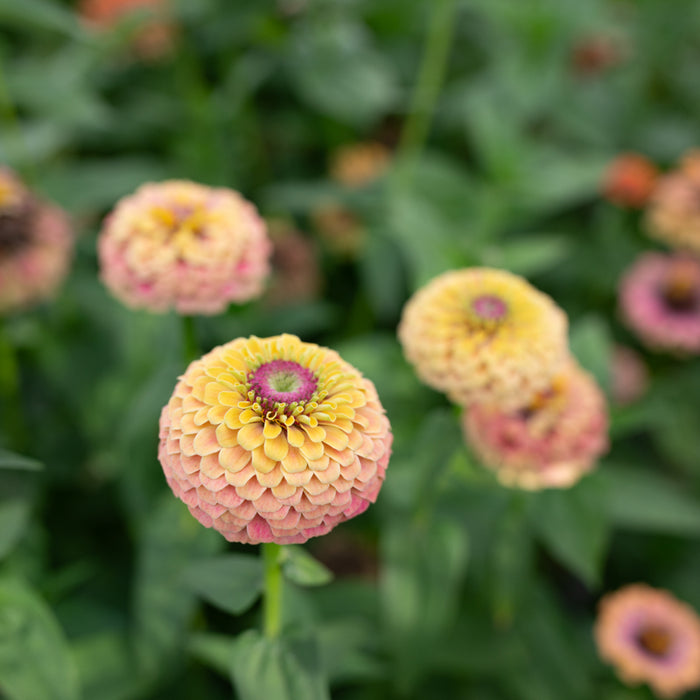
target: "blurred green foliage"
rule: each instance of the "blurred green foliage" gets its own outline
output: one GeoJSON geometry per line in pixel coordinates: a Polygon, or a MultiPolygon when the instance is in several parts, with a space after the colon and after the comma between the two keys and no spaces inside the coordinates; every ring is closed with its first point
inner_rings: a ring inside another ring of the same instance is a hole
{"type": "Polygon", "coordinates": [[[394,332],[405,300],[419,286],[446,269],[479,264],[501,267],[526,276],[570,313],[572,351],[607,391],[614,343],[637,344],[617,320],[616,285],[622,271],[649,243],[636,216],[602,201],[598,193],[603,167],[622,150],[642,151],[665,167],[700,141],[700,3],[656,0],[454,0],[444,79],[428,115],[428,141],[384,176],[356,190],[329,179],[329,158],[343,144],[375,139],[395,150],[405,128],[433,8],[452,0],[260,0],[179,0],[172,9],[176,32],[172,49],[154,60],[138,59],[132,44],[147,16],[136,15],[98,33],[80,21],[71,2],[55,0],[0,0],[0,160],[71,213],[79,237],[73,271],[55,303],[3,320],[4,339],[17,350],[22,428],[4,404],[0,458],[0,695],[11,700],[98,700],[228,698],[279,700],[421,698],[488,700],[642,700],[647,690],[625,690],[596,656],[590,631],[599,594],[635,580],[669,588],[700,610],[699,362],[645,354],[652,374],[649,391],[636,405],[612,409],[611,450],[595,472],[567,492],[509,493],[476,463],[463,444],[455,409],[420,383],[402,357],[394,332]],[[289,332],[336,349],[374,381],[393,425],[394,453],[379,502],[362,517],[287,555],[283,636],[272,642],[253,629],[260,619],[261,568],[250,547],[227,545],[217,533],[203,529],[169,493],[156,457],[158,415],[183,367],[179,318],[126,311],[99,283],[94,241],[102,218],[116,201],[145,181],[179,177],[238,188],[268,216],[287,217],[317,245],[323,285],[320,296],[275,306],[262,300],[194,324],[204,350],[241,335],[289,332]],[[349,210],[365,228],[364,244],[352,255],[339,255],[314,225],[314,211],[329,200],[349,210]],[[575,49],[601,36],[615,45],[619,60],[594,70],[576,68],[575,49]]]}

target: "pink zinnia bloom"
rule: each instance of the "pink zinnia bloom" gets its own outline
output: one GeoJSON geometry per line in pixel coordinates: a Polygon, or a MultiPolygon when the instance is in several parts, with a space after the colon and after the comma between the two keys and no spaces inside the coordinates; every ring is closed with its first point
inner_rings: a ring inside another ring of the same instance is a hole
{"type": "Polygon", "coordinates": [[[27,190],[10,169],[0,168],[0,313],[6,313],[32,306],[52,296],[67,274],[73,250],[73,239],[66,214],[56,206],[40,200],[27,190]]]}
{"type": "Polygon", "coordinates": [[[693,609],[664,590],[655,589],[643,584],[633,584],[602,598],[594,632],[600,656],[614,666],[619,677],[627,684],[647,683],[657,695],[666,698],[673,698],[700,686],[700,619],[693,609]]]}
{"type": "Polygon", "coordinates": [[[253,544],[262,542],[301,543],[330,531],[336,525],[363,512],[378,496],[389,460],[392,438],[389,424],[373,384],[332,350],[303,342],[293,335],[283,335],[269,338],[240,338],[217,348],[190,364],[161,415],[159,458],[170,487],[202,524],[220,531],[227,540],[253,544]]]}
{"type": "Polygon", "coordinates": [[[700,262],[688,256],[678,254],[646,253],[639,257],[620,281],[619,302],[622,316],[626,323],[650,348],[682,354],[696,354],[700,352],[700,262]]]}
{"type": "Polygon", "coordinates": [[[596,461],[608,448],[608,422],[605,398],[592,377],[571,361],[567,369],[557,376],[547,391],[542,393],[525,408],[513,411],[504,411],[491,404],[475,404],[467,408],[463,415],[463,425],[467,441],[485,465],[495,471],[499,481],[505,485],[529,490],[570,487],[595,466],[596,461]]]}
{"type": "Polygon", "coordinates": [[[105,221],[98,245],[102,280],[114,295],[129,307],[161,312],[174,309],[181,314],[216,314],[225,310],[232,302],[241,303],[261,295],[269,270],[270,244],[264,223],[254,206],[233,190],[209,187],[187,181],[168,181],[143,185],[132,195],[121,200],[105,221]]]}

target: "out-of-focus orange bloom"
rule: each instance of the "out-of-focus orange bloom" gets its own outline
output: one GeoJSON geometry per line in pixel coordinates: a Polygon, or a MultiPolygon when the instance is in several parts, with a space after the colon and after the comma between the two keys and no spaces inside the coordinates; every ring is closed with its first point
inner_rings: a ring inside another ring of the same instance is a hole
{"type": "Polygon", "coordinates": [[[618,206],[634,208],[641,208],[646,204],[655,188],[658,177],[658,171],[654,164],[642,155],[634,153],[627,153],[619,156],[610,164],[604,176],[602,187],[603,195],[610,201],[618,206]]]}

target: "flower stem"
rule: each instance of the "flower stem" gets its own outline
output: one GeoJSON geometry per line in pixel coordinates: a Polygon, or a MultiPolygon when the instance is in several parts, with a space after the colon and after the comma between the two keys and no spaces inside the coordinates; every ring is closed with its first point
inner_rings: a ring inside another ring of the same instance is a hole
{"type": "Polygon", "coordinates": [[[23,452],[26,440],[26,434],[22,417],[19,368],[15,350],[11,340],[7,335],[4,323],[0,321],[0,404],[2,409],[0,412],[4,417],[2,429],[7,431],[7,437],[10,447],[18,451],[23,452]]]}
{"type": "Polygon", "coordinates": [[[414,91],[411,100],[409,114],[401,134],[397,157],[399,165],[399,178],[405,182],[409,180],[416,160],[426,141],[435,106],[443,83],[447,60],[455,25],[454,16],[458,0],[435,0],[430,6],[432,8],[423,55],[414,91]]]}
{"type": "Polygon", "coordinates": [[[281,611],[282,575],[280,561],[281,545],[274,543],[262,543],[262,549],[264,564],[264,577],[263,624],[265,636],[270,639],[276,638],[279,634],[281,626],[281,611]]]}
{"type": "Polygon", "coordinates": [[[185,364],[189,365],[194,360],[198,358],[201,354],[197,341],[194,321],[194,317],[186,315],[182,317],[183,344],[185,364]]]}

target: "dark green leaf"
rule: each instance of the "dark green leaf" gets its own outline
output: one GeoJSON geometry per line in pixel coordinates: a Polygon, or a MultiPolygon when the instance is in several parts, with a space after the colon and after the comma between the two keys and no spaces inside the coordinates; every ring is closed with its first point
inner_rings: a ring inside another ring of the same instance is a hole
{"type": "Polygon", "coordinates": [[[263,567],[261,559],[257,555],[236,553],[223,555],[208,559],[195,559],[184,569],[183,580],[187,588],[215,606],[234,614],[240,614],[250,607],[261,593],[263,585],[263,567]]]}
{"type": "Polygon", "coordinates": [[[661,473],[654,473],[648,470],[629,467],[602,465],[596,477],[600,482],[604,497],[601,507],[605,508],[612,523],[626,528],[645,531],[673,533],[696,537],[700,535],[700,502],[680,485],[661,473]]]}
{"type": "Polygon", "coordinates": [[[610,370],[612,347],[612,341],[607,323],[599,316],[589,315],[571,325],[570,340],[571,351],[585,369],[592,373],[602,388],[608,389],[610,381],[610,370]]]}
{"type": "Polygon", "coordinates": [[[569,490],[547,490],[536,494],[530,514],[535,531],[556,559],[569,568],[589,586],[594,586],[600,582],[602,564],[609,533],[609,525],[600,508],[601,496],[600,489],[594,480],[586,479],[569,490]]]}
{"type": "Polygon", "coordinates": [[[0,449],[0,469],[24,470],[33,471],[40,471],[44,466],[38,461],[34,459],[13,453],[4,449],[0,449]]]}

